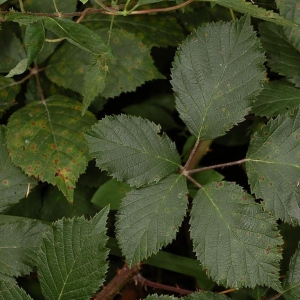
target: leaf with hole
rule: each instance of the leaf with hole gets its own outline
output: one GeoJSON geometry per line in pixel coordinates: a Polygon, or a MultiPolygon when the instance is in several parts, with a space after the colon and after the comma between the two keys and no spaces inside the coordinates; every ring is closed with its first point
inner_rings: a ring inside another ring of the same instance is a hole
{"type": "Polygon", "coordinates": [[[96,158],[96,162],[97,166],[106,171],[115,178],[121,181],[125,181],[132,186],[138,187],[156,182],[178,170],[180,163],[180,158],[173,142],[164,134],[160,134],[161,128],[150,121],[137,117],[122,115],[107,117],[101,120],[88,131],[85,134],[90,150],[91,156],[96,158]]]}
{"type": "Polygon", "coordinates": [[[186,181],[183,176],[173,174],[161,180],[159,183],[129,192],[123,200],[117,215],[116,230],[116,236],[127,262],[131,266],[159,251],[162,247],[167,245],[174,239],[186,213],[187,205],[187,193],[186,181]]]}
{"type": "Polygon", "coordinates": [[[173,64],[172,75],[172,83],[175,94],[177,110],[192,134],[201,140],[207,140],[223,135],[235,124],[241,121],[250,109],[251,101],[262,89],[261,83],[264,79],[264,55],[254,31],[250,25],[250,19],[248,15],[233,23],[225,23],[221,22],[204,25],[191,34],[179,48],[173,64]]]}
{"type": "Polygon", "coordinates": [[[86,142],[82,133],[97,121],[90,112],[81,117],[82,104],[64,96],[57,95],[42,101],[35,101],[16,111],[9,120],[7,127],[7,144],[12,161],[16,165],[22,168],[25,173],[29,175],[58,186],[68,200],[72,202],[75,184],[80,174],[84,172],[89,159],[86,142]]]}
{"type": "Polygon", "coordinates": [[[45,233],[37,261],[38,274],[43,294],[47,295],[47,300],[90,299],[93,294],[103,284],[108,265],[107,260],[108,250],[105,246],[107,241],[106,230],[107,215],[110,209],[105,208],[91,219],[87,222],[83,217],[70,219],[61,219],[56,222],[50,230],[45,233]]]}
{"type": "Polygon", "coordinates": [[[279,261],[281,258],[281,246],[283,242],[276,226],[276,219],[271,216],[268,212],[263,211],[261,205],[255,203],[253,198],[240,187],[232,183],[222,181],[217,183],[211,183],[203,187],[197,194],[193,201],[190,224],[194,250],[198,259],[214,281],[227,287],[248,287],[253,288],[258,285],[264,285],[280,292],[281,288],[279,278],[279,261]]]}
{"type": "Polygon", "coordinates": [[[300,166],[299,160],[300,154],[300,113],[297,109],[293,114],[288,114],[272,119],[255,134],[250,142],[247,154],[246,168],[252,193],[258,198],[263,198],[265,208],[273,213],[276,218],[292,224],[300,224],[300,166]]]}

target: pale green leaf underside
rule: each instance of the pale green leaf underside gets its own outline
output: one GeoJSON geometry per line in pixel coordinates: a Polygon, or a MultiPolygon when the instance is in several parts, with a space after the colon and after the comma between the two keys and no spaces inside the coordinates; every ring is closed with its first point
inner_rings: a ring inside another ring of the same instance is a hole
{"type": "Polygon", "coordinates": [[[177,171],[180,164],[180,158],[173,142],[164,134],[160,133],[161,128],[148,120],[133,116],[120,115],[106,118],[101,120],[88,131],[86,132],[85,136],[88,142],[91,156],[95,158],[98,167],[107,171],[112,176],[133,186],[139,187],[153,182],[157,182],[162,178],[177,171]]]}
{"type": "Polygon", "coordinates": [[[38,184],[36,179],[28,177],[24,174],[21,169],[13,165],[9,156],[6,145],[5,130],[2,125],[0,128],[0,212],[4,210],[10,206],[16,203],[22,198],[24,198],[27,192],[29,184],[29,190],[38,184]]]}
{"type": "Polygon", "coordinates": [[[223,295],[216,293],[203,291],[199,291],[189,295],[186,297],[180,298],[183,300],[226,300],[226,299],[228,300],[229,298],[223,295]]]}
{"type": "Polygon", "coordinates": [[[255,134],[250,143],[247,155],[246,167],[251,190],[258,198],[263,198],[265,207],[274,214],[277,219],[279,218],[287,222],[294,224],[300,224],[300,165],[299,161],[300,155],[300,115],[299,110],[296,110],[293,115],[288,114],[269,121],[268,124],[255,134]]]}
{"type": "Polygon", "coordinates": [[[156,184],[129,192],[123,200],[117,216],[116,228],[117,232],[117,239],[128,264],[133,265],[159,251],[164,246],[168,245],[175,237],[179,227],[186,213],[187,203],[186,195],[188,194],[185,177],[173,174],[165,178],[156,184]]]}
{"type": "Polygon", "coordinates": [[[11,283],[3,281],[0,281],[0,300],[32,300],[32,298],[21,288],[18,285],[11,283]]]}
{"type": "Polygon", "coordinates": [[[244,286],[253,288],[257,285],[263,285],[274,288],[276,290],[280,290],[279,273],[279,261],[281,256],[278,252],[278,246],[282,244],[282,240],[276,227],[276,220],[272,217],[267,212],[263,212],[261,205],[255,203],[253,198],[242,190],[242,188],[232,183],[224,182],[211,183],[203,187],[198,193],[194,199],[190,222],[191,226],[191,236],[193,240],[194,248],[198,259],[204,267],[208,270],[208,274],[217,282],[227,286],[239,288],[244,286]]]}
{"type": "Polygon", "coordinates": [[[104,282],[107,265],[106,259],[108,254],[108,249],[104,247],[107,241],[106,232],[106,221],[109,208],[105,208],[91,219],[87,222],[83,217],[74,219],[62,219],[56,222],[51,230],[47,231],[43,238],[41,249],[38,255],[38,272],[42,290],[48,300],[64,300],[76,299],[80,300],[89,299],[104,282]]]}
{"type": "Polygon", "coordinates": [[[235,22],[225,23],[221,22],[209,24],[198,28],[179,48],[173,65],[172,76],[172,83],[176,98],[176,105],[182,119],[186,124],[193,135],[202,140],[212,139],[222,135],[233,125],[242,120],[249,110],[251,101],[258,94],[262,88],[261,84],[264,78],[264,69],[262,65],[264,61],[264,56],[255,33],[250,25],[250,17],[244,17],[235,22]]]}
{"type": "Polygon", "coordinates": [[[291,43],[288,37],[286,36],[284,28],[275,24],[272,24],[268,22],[264,22],[259,24],[259,32],[261,36],[261,40],[264,48],[269,56],[268,65],[272,71],[278,72],[280,74],[285,76],[298,87],[300,86],[300,53],[291,43]]]}
{"type": "Polygon", "coordinates": [[[62,191],[69,201],[73,201],[73,195],[76,182],[80,174],[84,172],[89,159],[87,145],[82,133],[96,121],[94,117],[90,112],[81,117],[82,104],[72,99],[62,96],[51,96],[46,100],[33,102],[15,112],[9,120],[7,127],[7,144],[10,154],[13,163],[21,168],[27,174],[57,186],[62,191]]]}
{"type": "Polygon", "coordinates": [[[283,295],[286,300],[291,300],[298,299],[300,292],[300,244],[298,244],[298,248],[293,256],[290,261],[289,268],[289,270],[285,277],[285,279],[283,285],[284,292],[283,295]]]}
{"type": "Polygon", "coordinates": [[[2,274],[16,277],[28,274],[32,271],[35,265],[38,250],[42,240],[42,234],[48,229],[48,225],[35,221],[29,220],[16,223],[8,223],[0,226],[0,273],[2,274]]]}
{"type": "Polygon", "coordinates": [[[291,111],[300,106],[300,89],[295,88],[295,86],[284,80],[271,81],[271,82],[264,85],[264,88],[260,95],[257,98],[252,108],[252,112],[260,116],[274,117],[280,114],[285,114],[289,110],[291,111]]]}

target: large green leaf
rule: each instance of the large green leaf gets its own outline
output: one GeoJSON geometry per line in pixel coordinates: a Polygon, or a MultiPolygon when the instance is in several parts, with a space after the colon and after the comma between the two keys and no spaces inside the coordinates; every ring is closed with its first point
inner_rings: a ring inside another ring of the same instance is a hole
{"type": "Polygon", "coordinates": [[[19,93],[20,89],[20,85],[18,84],[12,79],[1,76],[0,77],[0,118],[1,118],[3,114],[7,109],[16,104],[15,98],[18,93],[19,93]]]}
{"type": "Polygon", "coordinates": [[[128,264],[133,265],[159,251],[162,247],[167,245],[174,239],[186,213],[187,203],[186,195],[188,194],[185,177],[173,174],[165,178],[156,184],[129,192],[123,200],[117,216],[116,229],[116,236],[128,264]]]}
{"type": "Polygon", "coordinates": [[[163,295],[159,296],[157,294],[151,295],[144,299],[147,300],[174,300],[179,299],[174,297],[175,296],[165,296],[163,295]]]}
{"type": "Polygon", "coordinates": [[[284,280],[283,287],[284,290],[283,295],[286,300],[294,300],[298,298],[299,298],[300,288],[300,244],[299,244],[295,254],[293,256],[290,262],[289,269],[288,273],[286,275],[284,280]]]}
{"type": "Polygon", "coordinates": [[[190,221],[191,227],[191,236],[197,257],[212,279],[223,285],[233,287],[239,288],[244,286],[252,288],[258,285],[265,285],[276,290],[280,290],[279,273],[279,264],[282,240],[279,232],[276,227],[276,220],[267,212],[263,211],[261,205],[255,203],[253,198],[240,187],[233,183],[225,182],[211,183],[203,187],[194,198],[190,221]]]}
{"type": "Polygon", "coordinates": [[[224,295],[207,291],[200,291],[189,295],[186,297],[182,298],[182,300],[223,300],[230,299],[224,295]]]}
{"type": "Polygon", "coordinates": [[[97,166],[104,170],[107,170],[110,175],[122,181],[126,181],[132,186],[138,187],[158,181],[162,178],[175,172],[179,169],[180,158],[174,144],[165,134],[160,134],[161,128],[150,121],[136,117],[123,115],[106,117],[93,126],[85,135],[90,149],[90,154],[96,158],[97,166]]]}
{"type": "Polygon", "coordinates": [[[38,272],[41,286],[43,293],[47,300],[90,299],[93,294],[103,284],[108,264],[106,260],[108,254],[108,250],[105,246],[107,241],[106,230],[106,222],[109,209],[105,208],[88,222],[83,217],[74,219],[62,219],[56,222],[52,228],[44,234],[41,250],[38,255],[38,272]]]}
{"type": "Polygon", "coordinates": [[[300,86],[300,52],[291,43],[290,39],[286,36],[285,29],[282,27],[268,22],[264,22],[259,24],[259,32],[261,36],[261,40],[264,48],[266,50],[269,57],[268,62],[268,66],[274,71],[280,74],[285,76],[298,87],[300,86]]]}
{"type": "Polygon", "coordinates": [[[253,112],[257,115],[271,117],[286,113],[288,109],[289,110],[293,110],[300,106],[300,90],[298,89],[292,84],[284,80],[278,80],[270,82],[264,85],[264,88],[260,95],[257,98],[252,108],[252,112],[253,112]]]}
{"type": "Polygon", "coordinates": [[[25,175],[22,170],[13,165],[10,159],[7,149],[6,145],[5,130],[2,125],[0,128],[0,212],[4,210],[13,204],[17,203],[21,198],[25,197],[28,191],[37,184],[36,180],[25,175]]]}
{"type": "Polygon", "coordinates": [[[270,120],[267,125],[262,127],[254,136],[251,140],[247,155],[246,167],[251,190],[255,194],[257,198],[263,198],[266,209],[270,210],[276,217],[293,224],[300,224],[300,182],[300,165],[299,160],[300,154],[300,113],[297,109],[294,114],[288,114],[278,117],[274,120],[270,120]]]}
{"type": "Polygon", "coordinates": [[[102,39],[97,33],[82,25],[71,20],[62,18],[55,18],[57,19],[49,18],[44,18],[43,20],[45,28],[53,32],[61,38],[65,38],[71,43],[82,49],[91,53],[95,55],[100,55],[104,52],[108,51],[108,47],[107,47],[102,39]]]}
{"type": "MultiPolygon", "coordinates": [[[[182,28],[174,16],[165,14],[161,15],[155,14],[157,15],[144,15],[140,16],[136,15],[130,15],[125,18],[122,16],[114,16],[113,25],[115,29],[125,30],[136,35],[141,41],[149,46],[165,47],[170,45],[177,46],[184,38],[182,28]]],[[[100,14],[96,15],[92,15],[85,18],[82,23],[93,29],[109,28],[111,22],[112,16],[100,14]]]]}
{"type": "Polygon", "coordinates": [[[83,132],[96,122],[94,117],[90,112],[81,117],[82,105],[75,100],[62,96],[51,96],[46,100],[33,102],[14,113],[9,120],[7,127],[7,144],[11,158],[14,164],[22,168],[25,173],[29,175],[57,186],[62,191],[69,201],[73,201],[73,194],[76,182],[80,174],[84,172],[89,159],[86,143],[83,136],[83,132]]]}
{"type": "Polygon", "coordinates": [[[262,88],[261,83],[264,78],[264,69],[262,65],[264,61],[264,56],[257,37],[251,26],[249,17],[244,17],[235,22],[225,23],[221,22],[209,24],[198,28],[179,48],[174,63],[172,73],[172,83],[176,98],[176,105],[182,119],[186,124],[193,135],[202,140],[211,139],[223,135],[233,125],[241,121],[248,111],[252,101],[262,88]]]}
{"type": "Polygon", "coordinates": [[[36,264],[37,252],[41,244],[42,238],[42,234],[48,229],[48,225],[42,223],[35,220],[27,220],[25,221],[21,221],[17,223],[8,223],[0,226],[0,274],[4,274],[15,277],[28,274],[31,272],[36,264]]]}
{"type": "Polygon", "coordinates": [[[0,281],[0,300],[32,300],[32,298],[21,288],[18,285],[11,283],[3,281],[0,281]]]}

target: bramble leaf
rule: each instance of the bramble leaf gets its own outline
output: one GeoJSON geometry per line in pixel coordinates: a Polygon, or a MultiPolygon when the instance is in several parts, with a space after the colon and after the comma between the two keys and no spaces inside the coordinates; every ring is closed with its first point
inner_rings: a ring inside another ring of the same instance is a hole
{"type": "Polygon", "coordinates": [[[152,295],[151,295],[144,299],[147,300],[176,300],[179,299],[172,296],[165,296],[163,295],[159,296],[156,294],[152,295]]]}
{"type": "Polygon", "coordinates": [[[57,95],[49,98],[43,101],[35,101],[16,111],[9,120],[7,127],[7,144],[12,161],[16,165],[22,168],[25,173],[29,175],[58,186],[68,200],[72,202],[75,184],[80,174],[83,173],[87,165],[89,158],[87,151],[87,146],[82,133],[93,124],[95,123],[95,118],[91,113],[87,113],[83,116],[81,116],[82,105],[76,101],[67,97],[57,95]]]}
{"type": "Polygon", "coordinates": [[[13,204],[17,203],[21,198],[25,197],[27,190],[32,188],[37,185],[37,181],[33,178],[26,176],[22,171],[22,170],[13,165],[9,157],[6,145],[5,130],[2,125],[0,128],[0,212],[4,210],[13,204]]]}
{"type": "Polygon", "coordinates": [[[253,99],[262,89],[261,83],[264,79],[264,69],[262,65],[264,61],[264,55],[260,46],[259,41],[250,25],[250,19],[248,15],[235,22],[227,23],[220,22],[210,24],[200,27],[180,46],[174,61],[172,73],[172,83],[176,98],[176,106],[181,118],[185,122],[191,133],[201,140],[208,140],[225,134],[231,126],[243,120],[249,109],[253,99]]]}
{"type": "Polygon", "coordinates": [[[17,285],[9,282],[4,281],[0,281],[0,300],[32,300],[32,298],[21,288],[17,285]]]}
{"type": "Polygon", "coordinates": [[[270,120],[267,125],[263,126],[260,131],[256,132],[252,139],[248,150],[247,157],[246,168],[252,193],[258,198],[263,198],[265,208],[273,213],[276,218],[292,224],[300,224],[300,195],[299,191],[300,171],[300,165],[299,161],[300,153],[300,113],[297,109],[293,114],[288,114],[278,117],[274,120],[270,120]]]}
{"type": "Polygon", "coordinates": [[[88,142],[91,156],[96,158],[96,163],[99,168],[108,171],[109,174],[121,181],[125,181],[132,186],[138,187],[156,182],[173,173],[179,168],[180,158],[173,142],[164,134],[160,134],[160,126],[153,123],[147,120],[132,116],[120,115],[119,116],[107,117],[101,120],[88,131],[86,132],[85,136],[88,142]]]}
{"type": "Polygon", "coordinates": [[[20,89],[20,85],[18,84],[12,79],[1,76],[0,77],[0,117],[2,117],[3,113],[12,106],[16,104],[15,98],[18,93],[19,93],[20,89]]]}
{"type": "Polygon", "coordinates": [[[287,112],[287,110],[292,111],[300,105],[300,90],[298,89],[292,84],[284,80],[271,81],[271,82],[264,85],[264,88],[261,93],[257,98],[252,108],[252,112],[260,116],[274,117],[287,112]]]}
{"type": "Polygon", "coordinates": [[[289,270],[286,275],[284,280],[283,287],[284,290],[283,295],[286,300],[293,300],[298,298],[299,297],[300,289],[300,255],[299,257],[300,251],[300,244],[299,244],[295,254],[293,256],[290,261],[289,268],[289,270]]]}
{"type": "Polygon", "coordinates": [[[42,234],[48,229],[48,225],[42,223],[35,220],[27,220],[15,223],[7,223],[0,226],[0,273],[15,277],[25,275],[30,273],[36,264],[37,253],[42,241],[42,234]]]}
{"type": "Polygon", "coordinates": [[[62,219],[54,223],[54,226],[44,234],[41,250],[38,255],[37,265],[39,277],[43,294],[50,300],[89,299],[103,283],[108,265],[106,261],[108,250],[105,246],[107,241],[106,230],[106,222],[109,209],[105,208],[91,219],[88,221],[83,218],[62,219]]]}
{"type": "Polygon", "coordinates": [[[187,205],[187,194],[188,194],[185,177],[173,174],[161,180],[159,183],[129,192],[123,200],[117,215],[116,230],[116,236],[128,264],[133,265],[159,251],[162,247],[167,245],[174,239],[186,213],[187,205]]]}
{"type": "Polygon", "coordinates": [[[219,294],[207,291],[200,291],[191,294],[185,297],[181,298],[181,300],[229,300],[227,299],[229,298],[224,295],[219,294]]]}
{"type": "Polygon", "coordinates": [[[279,280],[279,274],[280,246],[283,242],[276,227],[276,220],[267,212],[263,211],[261,205],[255,203],[253,198],[234,183],[224,182],[206,184],[197,194],[193,201],[190,224],[191,224],[191,236],[196,254],[198,259],[211,277],[218,283],[235,288],[246,287],[254,288],[257,285],[265,285],[279,291],[281,288],[279,280]]]}

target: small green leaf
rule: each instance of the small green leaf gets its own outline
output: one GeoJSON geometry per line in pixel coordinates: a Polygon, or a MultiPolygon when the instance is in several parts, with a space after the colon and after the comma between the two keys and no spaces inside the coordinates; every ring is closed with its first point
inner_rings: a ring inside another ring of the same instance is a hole
{"type": "Polygon", "coordinates": [[[80,174],[84,172],[89,159],[86,142],[83,136],[83,132],[93,124],[95,123],[95,118],[91,113],[87,113],[83,116],[81,116],[82,105],[75,100],[62,96],[57,95],[49,98],[43,101],[35,101],[16,111],[9,120],[7,127],[7,144],[13,163],[21,168],[27,174],[57,186],[62,191],[69,201],[73,202],[73,195],[76,182],[80,174]]]}
{"type": "Polygon", "coordinates": [[[21,288],[18,285],[4,281],[0,281],[0,300],[32,300],[32,298],[21,288]]]}
{"type": "Polygon", "coordinates": [[[101,207],[106,207],[104,206],[109,205],[111,210],[118,210],[122,199],[125,197],[127,192],[131,191],[131,190],[130,186],[124,183],[120,182],[115,179],[111,179],[99,187],[98,189],[93,196],[91,200],[91,202],[101,207]]]}
{"type": "Polygon", "coordinates": [[[181,300],[226,300],[230,299],[224,295],[207,291],[200,291],[189,295],[186,297],[181,298],[181,300]]]}
{"type": "Polygon", "coordinates": [[[90,0],[80,0],[80,2],[83,2],[81,3],[85,4],[90,0]]]}
{"type": "Polygon", "coordinates": [[[286,275],[284,280],[283,287],[284,290],[283,295],[286,300],[294,300],[298,298],[299,297],[300,289],[300,244],[298,244],[298,248],[295,253],[291,259],[289,267],[289,270],[286,275]]]}
{"type": "Polygon", "coordinates": [[[262,198],[264,201],[265,208],[273,213],[277,219],[281,219],[292,224],[300,224],[300,196],[299,192],[300,186],[300,166],[299,162],[300,150],[300,113],[297,109],[293,114],[288,114],[278,117],[274,120],[270,120],[267,125],[262,127],[260,131],[256,132],[252,139],[248,150],[247,157],[246,168],[252,193],[258,198],[262,198]]]}
{"type": "Polygon", "coordinates": [[[37,252],[41,244],[42,238],[42,234],[48,229],[48,225],[42,223],[35,220],[28,220],[15,223],[8,223],[0,226],[0,273],[16,277],[28,274],[30,273],[36,264],[37,252]]]}
{"type": "Polygon", "coordinates": [[[253,198],[242,190],[242,188],[232,183],[226,182],[219,182],[217,183],[211,183],[203,187],[194,198],[190,221],[191,227],[191,236],[193,240],[194,249],[198,259],[211,277],[217,282],[228,287],[248,287],[253,288],[258,285],[264,285],[280,291],[279,272],[279,264],[282,240],[279,232],[276,227],[276,220],[267,212],[263,211],[261,205],[255,203],[253,198]]]}
{"type": "Polygon", "coordinates": [[[264,85],[264,88],[260,95],[257,98],[252,108],[252,112],[260,116],[274,117],[287,112],[287,110],[292,111],[300,105],[300,95],[299,97],[300,90],[298,89],[292,84],[284,80],[271,81],[271,82],[264,85]]]}
{"type": "Polygon", "coordinates": [[[137,187],[159,181],[160,179],[173,173],[179,168],[180,158],[176,150],[175,146],[167,136],[160,133],[160,127],[147,120],[136,117],[123,115],[111,117],[106,117],[93,126],[85,135],[89,146],[91,155],[96,158],[97,166],[103,170],[107,170],[110,175],[133,186],[137,187]]]}
{"type": "Polygon", "coordinates": [[[21,74],[25,72],[28,66],[28,62],[27,58],[25,58],[18,62],[18,63],[14,68],[10,70],[8,74],[7,73],[6,77],[13,77],[13,76],[21,74]]]}
{"type": "Polygon", "coordinates": [[[15,96],[19,93],[20,89],[20,85],[18,84],[12,79],[1,76],[0,77],[0,118],[1,118],[3,114],[7,109],[16,104],[15,96]]]}
{"type": "Polygon", "coordinates": [[[107,241],[106,230],[106,222],[109,209],[105,208],[103,210],[88,221],[83,218],[66,219],[62,219],[56,222],[52,228],[45,233],[37,261],[38,273],[43,294],[50,300],[89,299],[103,283],[108,265],[107,260],[108,250],[105,246],[107,241]]]}
{"type": "Polygon", "coordinates": [[[133,265],[159,251],[162,247],[167,245],[174,239],[186,213],[187,205],[187,194],[186,179],[182,176],[173,174],[165,178],[156,184],[129,192],[123,200],[117,216],[116,228],[117,232],[116,236],[128,264],[133,265]]]}
{"type": "Polygon", "coordinates": [[[13,165],[9,157],[6,145],[5,130],[2,125],[0,128],[0,212],[3,211],[13,204],[17,203],[20,199],[24,197],[30,189],[37,185],[37,181],[36,180],[25,175],[22,170],[13,165]]]}
{"type": "Polygon", "coordinates": [[[243,120],[244,115],[248,113],[252,99],[259,93],[262,88],[261,84],[264,79],[264,55],[260,47],[258,38],[250,25],[250,19],[248,15],[235,22],[225,23],[221,22],[209,24],[198,28],[179,48],[173,65],[172,76],[172,83],[176,98],[176,105],[182,119],[188,127],[191,133],[201,140],[208,140],[225,134],[231,126],[243,120]],[[230,37],[226,40],[223,36],[230,37]]]}
{"type": "Polygon", "coordinates": [[[10,21],[18,23],[21,25],[27,25],[38,21],[43,19],[44,17],[32,15],[27,15],[21,12],[11,11],[10,13],[5,15],[4,17],[5,21],[10,21]]]}
{"type": "Polygon", "coordinates": [[[104,43],[102,39],[98,34],[86,27],[80,24],[68,19],[60,18],[52,19],[54,18],[43,18],[45,28],[53,32],[61,38],[65,38],[71,43],[82,49],[91,53],[95,55],[100,55],[108,50],[108,47],[104,43]]]}

